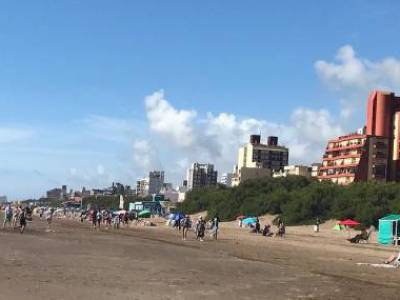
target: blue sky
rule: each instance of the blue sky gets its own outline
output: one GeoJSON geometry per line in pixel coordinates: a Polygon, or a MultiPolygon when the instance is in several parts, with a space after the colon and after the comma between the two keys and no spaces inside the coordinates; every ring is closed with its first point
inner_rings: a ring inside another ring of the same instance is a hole
{"type": "Polygon", "coordinates": [[[221,172],[230,170],[236,159],[237,146],[246,141],[246,135],[260,129],[264,135],[279,135],[283,143],[291,147],[291,163],[307,163],[318,160],[327,137],[363,126],[367,92],[374,88],[385,88],[400,92],[400,49],[396,40],[400,27],[397,16],[400,6],[396,1],[306,1],[95,1],[1,1],[0,7],[0,194],[6,194],[13,199],[40,196],[48,189],[64,183],[73,188],[103,186],[115,181],[132,184],[152,168],[164,168],[168,180],[177,183],[184,177],[184,169],[194,160],[214,162],[221,172]]]}

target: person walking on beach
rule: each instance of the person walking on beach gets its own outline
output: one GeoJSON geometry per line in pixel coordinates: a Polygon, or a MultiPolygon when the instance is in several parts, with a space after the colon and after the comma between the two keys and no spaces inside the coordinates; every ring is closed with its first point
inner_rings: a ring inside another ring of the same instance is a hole
{"type": "Polygon", "coordinates": [[[197,232],[197,240],[204,241],[205,229],[205,222],[201,216],[198,221],[196,230],[197,232]]]}
{"type": "Polygon", "coordinates": [[[285,234],[285,226],[283,222],[281,221],[279,222],[278,231],[276,235],[279,237],[283,238],[285,234]]]}
{"type": "Polygon", "coordinates": [[[53,209],[49,207],[49,209],[48,207],[45,213],[45,217],[47,225],[47,227],[46,231],[49,232],[51,231],[51,226],[53,215],[54,210],[53,209]]]}
{"type": "Polygon", "coordinates": [[[258,234],[261,232],[261,228],[260,223],[258,217],[256,219],[255,229],[255,233],[258,234]]]}
{"type": "Polygon", "coordinates": [[[12,225],[11,226],[12,220],[13,212],[12,208],[10,204],[8,204],[5,209],[4,213],[3,228],[3,230],[8,222],[10,229],[12,225]]]}
{"type": "Polygon", "coordinates": [[[91,215],[92,227],[96,228],[97,222],[97,211],[94,209],[91,210],[91,215]]]}
{"type": "Polygon", "coordinates": [[[22,213],[22,209],[21,206],[17,206],[15,210],[13,212],[13,229],[15,230],[19,221],[20,215],[22,213]]]}
{"type": "Polygon", "coordinates": [[[190,225],[191,221],[189,216],[185,216],[182,220],[183,220],[182,225],[182,240],[186,240],[187,238],[187,233],[190,227],[190,225]]]}
{"type": "Polygon", "coordinates": [[[28,208],[27,207],[25,208],[21,211],[19,218],[20,228],[20,233],[23,234],[26,227],[27,221],[28,208]]]}
{"type": "Polygon", "coordinates": [[[96,213],[96,220],[98,229],[100,229],[101,222],[102,218],[102,214],[100,210],[99,209],[96,213]]]}
{"type": "Polygon", "coordinates": [[[319,217],[317,217],[316,220],[314,227],[314,232],[318,233],[320,229],[319,226],[320,228],[320,224],[321,222],[319,217]]]}
{"type": "Polygon", "coordinates": [[[219,223],[219,219],[217,215],[213,220],[212,223],[212,237],[216,240],[218,239],[219,223]]]}

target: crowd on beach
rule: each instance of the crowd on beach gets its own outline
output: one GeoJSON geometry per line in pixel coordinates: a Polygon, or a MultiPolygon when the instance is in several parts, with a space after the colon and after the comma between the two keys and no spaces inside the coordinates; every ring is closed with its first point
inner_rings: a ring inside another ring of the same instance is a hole
{"type": "Polygon", "coordinates": [[[277,227],[275,234],[272,230],[272,225],[268,223],[265,224],[262,230],[261,231],[261,226],[260,221],[258,217],[248,217],[240,216],[236,219],[238,220],[238,224],[240,228],[246,227],[246,226],[250,228],[250,233],[261,234],[265,237],[278,237],[283,238],[285,237],[286,229],[285,225],[282,219],[278,217],[276,221],[277,227]]]}
{"type": "Polygon", "coordinates": [[[206,231],[208,230],[209,235],[212,239],[216,240],[218,239],[219,225],[220,221],[217,216],[207,222],[205,220],[202,216],[198,217],[194,225],[189,215],[177,214],[176,218],[172,213],[173,221],[170,216],[169,224],[176,228],[180,232],[182,233],[182,240],[187,240],[190,229],[193,229],[196,239],[197,240],[203,242],[206,235],[206,231]]]}
{"type": "MultiPolygon", "coordinates": [[[[122,227],[127,227],[131,224],[152,224],[151,222],[139,217],[138,212],[122,210],[118,211],[113,211],[109,209],[92,206],[87,210],[68,208],[39,207],[33,208],[28,205],[8,204],[2,207],[4,212],[3,217],[3,230],[11,229],[18,230],[22,234],[24,233],[28,222],[32,222],[32,215],[37,215],[41,221],[46,222],[47,226],[46,232],[51,232],[51,225],[54,217],[61,218],[67,218],[76,220],[82,223],[88,223],[92,228],[97,229],[103,228],[108,229],[118,229],[122,227]]],[[[217,215],[207,221],[202,215],[192,221],[191,216],[178,213],[167,217],[167,224],[175,228],[180,234],[181,239],[185,242],[188,238],[188,233],[192,231],[196,241],[203,242],[208,235],[212,240],[218,240],[219,236],[220,221],[217,215]]],[[[259,217],[249,217],[241,216],[237,218],[239,228],[248,228],[250,234],[260,235],[264,237],[275,237],[284,238],[286,233],[286,228],[282,219],[278,217],[275,221],[276,231],[272,231],[272,225],[267,223],[262,228],[259,217]]],[[[359,243],[363,241],[368,241],[370,235],[373,229],[368,230],[364,229],[358,234],[347,240],[352,243],[359,243]]],[[[395,253],[382,262],[383,265],[400,266],[400,253],[395,253]]],[[[314,225],[314,232],[319,233],[321,220],[317,218],[314,225]]]]}
{"type": "MultiPolygon", "coordinates": [[[[8,204],[3,208],[4,210],[3,224],[2,226],[3,230],[9,228],[14,230],[19,229],[20,234],[23,234],[27,226],[27,223],[32,221],[32,216],[34,212],[34,209],[28,205],[23,206],[21,205],[14,205],[8,204]]],[[[52,220],[54,211],[54,209],[49,207],[50,208],[43,209],[38,211],[41,220],[45,220],[47,223],[47,230],[49,230],[51,225],[52,220]]]]}
{"type": "Polygon", "coordinates": [[[29,206],[22,207],[21,205],[15,206],[11,206],[13,205],[9,204],[4,208],[3,229],[6,229],[6,227],[12,228],[14,230],[18,228],[21,234],[24,233],[27,223],[28,220],[31,220],[31,216],[32,212],[29,206]]]}

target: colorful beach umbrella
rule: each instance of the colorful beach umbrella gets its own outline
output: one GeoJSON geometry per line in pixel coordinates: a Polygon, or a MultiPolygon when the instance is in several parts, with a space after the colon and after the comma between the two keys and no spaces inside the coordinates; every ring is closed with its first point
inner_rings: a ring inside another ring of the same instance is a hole
{"type": "Polygon", "coordinates": [[[355,226],[360,225],[360,223],[354,220],[350,219],[347,219],[339,222],[340,225],[351,226],[355,226]]]}

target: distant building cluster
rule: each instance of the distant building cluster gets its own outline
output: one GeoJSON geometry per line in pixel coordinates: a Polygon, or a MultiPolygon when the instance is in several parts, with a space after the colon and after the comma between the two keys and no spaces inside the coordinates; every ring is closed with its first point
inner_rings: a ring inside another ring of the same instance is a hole
{"type": "Polygon", "coordinates": [[[132,190],[130,186],[119,183],[115,183],[113,182],[111,187],[103,189],[93,189],[89,190],[84,187],[78,191],[74,191],[71,189],[67,192],[67,186],[62,184],[61,188],[56,188],[46,191],[46,198],[50,199],[61,200],[69,200],[73,201],[78,202],[83,198],[93,196],[108,196],[121,195],[130,196],[134,195],[135,190],[132,190]]]}
{"type": "MultiPolygon", "coordinates": [[[[194,162],[187,170],[185,179],[179,187],[174,188],[172,184],[165,181],[165,172],[161,170],[151,170],[145,178],[137,180],[135,189],[120,183],[113,183],[110,188],[75,191],[67,191],[67,185],[49,190],[46,194],[47,198],[64,199],[80,199],[84,197],[120,195],[133,196],[140,198],[156,199],[157,197],[174,202],[183,202],[188,191],[220,185],[235,187],[247,180],[264,177],[274,177],[301,176],[345,185],[353,182],[373,180],[380,181],[400,181],[400,97],[391,92],[373,91],[368,98],[366,126],[352,133],[330,139],[327,144],[321,163],[314,163],[310,165],[289,165],[289,149],[280,143],[277,136],[269,136],[263,144],[260,134],[250,135],[249,141],[238,149],[237,163],[231,173],[222,173],[218,182],[218,172],[215,168],[214,164],[194,162]]],[[[7,197],[0,195],[0,203],[7,201],[7,197]]]]}

